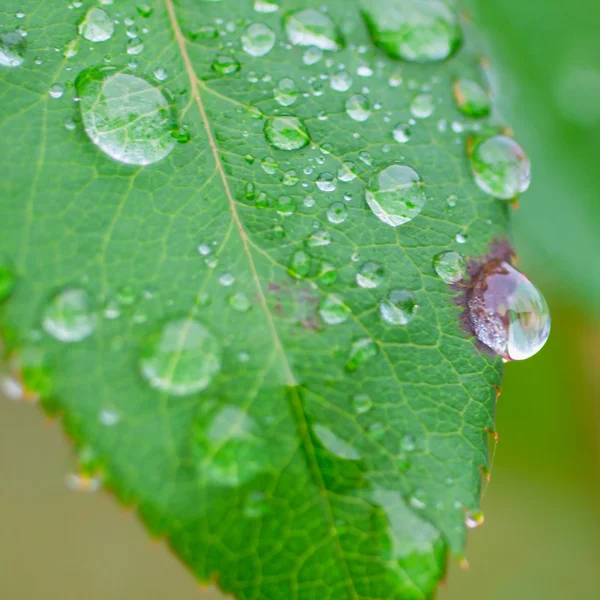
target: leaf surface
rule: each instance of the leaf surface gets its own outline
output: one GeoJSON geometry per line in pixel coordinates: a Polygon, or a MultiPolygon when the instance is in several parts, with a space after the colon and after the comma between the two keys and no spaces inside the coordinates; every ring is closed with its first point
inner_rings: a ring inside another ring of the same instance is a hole
{"type": "Polygon", "coordinates": [[[449,61],[420,64],[394,61],[372,44],[357,1],[327,0],[327,11],[337,28],[334,47],[319,54],[314,47],[290,44],[284,25],[289,11],[321,8],[323,2],[285,0],[274,12],[256,12],[251,1],[163,0],[143,5],[129,0],[101,7],[116,22],[110,39],[92,43],[77,32],[89,6],[74,8],[48,0],[9,1],[0,14],[4,32],[21,27],[28,32],[22,65],[0,68],[1,211],[0,248],[18,275],[16,287],[1,309],[0,322],[7,348],[29,389],[38,393],[47,411],[62,413],[86,473],[98,471],[122,501],[135,506],[152,533],[165,537],[201,581],[218,577],[220,587],[240,598],[429,598],[443,575],[447,552],[463,556],[466,512],[477,509],[501,362],[481,349],[461,324],[460,287],[443,283],[432,266],[435,255],[453,249],[469,260],[486,254],[493,240],[506,235],[507,205],[484,195],[473,182],[462,129],[470,127],[456,107],[451,85],[458,76],[482,80],[477,54],[466,43],[449,61]],[[394,228],[378,218],[366,203],[365,191],[377,172],[392,164],[408,165],[419,175],[426,204],[409,222],[394,228]],[[251,23],[265,23],[275,35],[274,47],[261,57],[243,50],[251,23]],[[411,300],[400,325],[383,320],[381,306],[397,290],[411,300]],[[361,121],[350,118],[345,105],[357,93],[368,99],[370,115],[361,121]],[[415,119],[409,106],[422,92],[434,98],[433,115],[415,119]],[[290,78],[297,91],[294,102],[282,106],[273,90],[289,89],[290,78]],[[343,70],[353,81],[345,92],[332,88],[332,77],[343,70]],[[274,127],[295,149],[282,150],[269,143],[274,127]],[[392,133],[397,124],[408,124],[410,141],[398,144],[392,133]],[[102,102],[111,102],[119,121],[103,121],[102,102]],[[75,315],[65,303],[64,290],[77,291],[75,315]],[[370,270],[378,276],[359,286],[356,275],[370,270]],[[127,112],[144,101],[143,115],[127,112]]]}

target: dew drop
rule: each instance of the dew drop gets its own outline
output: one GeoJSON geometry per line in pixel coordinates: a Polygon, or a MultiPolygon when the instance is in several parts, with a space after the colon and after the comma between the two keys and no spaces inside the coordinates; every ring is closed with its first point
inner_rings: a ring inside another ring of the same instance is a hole
{"type": "Polygon", "coordinates": [[[354,180],[357,176],[354,163],[350,162],[344,162],[338,170],[337,174],[337,178],[343,182],[349,182],[354,180]]]}
{"type": "Polygon", "coordinates": [[[262,13],[269,13],[276,12],[279,8],[278,3],[274,0],[254,0],[254,11],[262,13]]]}
{"type": "Polygon", "coordinates": [[[234,311],[241,312],[248,312],[251,307],[251,303],[249,299],[245,293],[241,292],[238,292],[229,297],[229,304],[234,311]]]}
{"type": "Polygon", "coordinates": [[[346,221],[348,215],[348,211],[345,205],[341,202],[336,202],[330,206],[327,212],[327,218],[330,223],[335,224],[340,224],[346,221]]]}
{"type": "Polygon", "coordinates": [[[54,295],[45,307],[42,318],[42,326],[45,332],[60,342],[72,343],[79,342],[89,337],[96,327],[97,317],[92,300],[88,292],[80,288],[67,288],[54,295]]]}
{"type": "Polygon", "coordinates": [[[161,66],[158,66],[153,72],[154,77],[159,81],[164,81],[168,78],[168,74],[165,68],[161,66]]]}
{"type": "Polygon", "coordinates": [[[318,63],[322,59],[323,55],[323,50],[316,46],[311,46],[307,48],[303,55],[303,60],[304,64],[308,65],[312,65],[318,63]]]}
{"type": "Polygon", "coordinates": [[[364,95],[356,94],[350,97],[346,102],[346,112],[350,118],[358,122],[365,122],[369,117],[371,113],[369,100],[364,95]]]}
{"type": "Polygon", "coordinates": [[[468,234],[465,232],[460,232],[456,234],[455,239],[457,243],[461,244],[465,244],[468,240],[468,234]]]}
{"type": "Polygon", "coordinates": [[[279,196],[274,202],[274,207],[280,215],[285,216],[290,216],[295,212],[296,208],[296,203],[291,197],[283,195],[285,196],[279,196]]]}
{"type": "Polygon", "coordinates": [[[254,23],[247,27],[242,37],[242,46],[245,52],[250,55],[256,57],[264,56],[270,52],[274,46],[275,42],[275,33],[267,25],[260,23],[254,23]]]}
{"type": "Polygon", "coordinates": [[[114,32],[114,22],[106,12],[100,8],[94,7],[89,10],[79,25],[79,32],[86,40],[93,42],[101,42],[109,40],[112,36],[114,32]]]}
{"type": "Polygon", "coordinates": [[[7,67],[19,67],[24,61],[26,46],[26,42],[23,36],[17,31],[8,32],[0,33],[0,65],[7,67]]]}
{"type": "Polygon", "coordinates": [[[238,60],[234,57],[228,54],[218,54],[215,58],[211,66],[212,70],[222,75],[230,75],[236,73],[240,71],[241,66],[238,60]]]}
{"type": "Polygon", "coordinates": [[[344,92],[351,88],[352,82],[352,77],[345,71],[341,71],[331,76],[330,81],[330,85],[332,89],[339,92],[344,92]]]}
{"type": "Polygon", "coordinates": [[[466,79],[460,79],[455,82],[453,87],[455,100],[460,111],[465,115],[472,118],[482,118],[489,115],[491,106],[490,99],[486,91],[479,84],[472,80],[466,79]]]}
{"type": "Polygon", "coordinates": [[[316,181],[316,184],[319,189],[324,192],[330,192],[335,191],[336,187],[335,178],[333,174],[326,172],[319,175],[316,181]]]}
{"type": "Polygon", "coordinates": [[[319,247],[328,246],[331,242],[331,237],[330,233],[326,230],[318,230],[310,235],[304,242],[307,247],[319,247]]]}
{"type": "Polygon", "coordinates": [[[401,0],[391,3],[384,0],[373,0],[364,4],[362,12],[374,43],[393,58],[400,59],[411,62],[426,62],[443,60],[451,56],[458,48],[462,39],[462,35],[457,16],[453,10],[440,0],[401,0]]]}
{"type": "Polygon", "coordinates": [[[436,255],[433,260],[433,265],[436,272],[443,281],[448,284],[455,284],[462,280],[466,271],[466,266],[464,258],[456,252],[448,251],[436,255]]]}
{"type": "Polygon", "coordinates": [[[477,184],[484,192],[493,197],[507,200],[515,198],[519,194],[525,192],[529,187],[531,180],[531,165],[529,159],[519,144],[509,137],[502,135],[498,135],[479,142],[473,147],[471,155],[471,167],[477,184]]]}
{"type": "Polygon", "coordinates": [[[415,118],[424,119],[432,115],[435,109],[434,97],[430,94],[418,94],[413,100],[410,106],[411,113],[415,118]]]}
{"type": "Polygon", "coordinates": [[[366,195],[367,202],[374,214],[385,223],[395,227],[409,222],[421,212],[425,204],[426,198],[421,178],[413,169],[407,166],[396,164],[392,164],[374,175],[371,179],[367,188],[366,195]]]}
{"type": "Polygon", "coordinates": [[[353,401],[353,407],[356,414],[364,414],[370,411],[373,405],[373,402],[367,394],[362,393],[354,396],[353,401]]]}
{"type": "Polygon", "coordinates": [[[302,46],[313,46],[323,50],[327,50],[331,51],[340,50],[344,45],[344,40],[341,33],[329,16],[313,9],[307,9],[291,12],[286,14],[283,19],[283,25],[290,41],[293,45],[302,46]]]}
{"type": "Polygon", "coordinates": [[[368,289],[375,289],[382,283],[384,275],[384,270],[382,266],[375,262],[367,262],[362,265],[360,269],[356,274],[356,282],[361,288],[368,289]]]}
{"type": "Polygon", "coordinates": [[[378,348],[374,341],[370,338],[362,338],[353,342],[350,348],[348,359],[345,366],[346,371],[351,373],[355,372],[366,362],[378,354],[378,348]]]}
{"type": "Polygon", "coordinates": [[[274,99],[282,106],[290,106],[296,102],[298,94],[297,88],[295,82],[290,78],[284,78],[279,82],[278,86],[274,91],[274,99]]]}
{"type": "Polygon", "coordinates": [[[473,510],[471,511],[467,511],[465,515],[465,524],[469,529],[473,529],[481,526],[484,522],[484,515],[481,511],[477,510],[473,510]]]}
{"type": "Polygon", "coordinates": [[[279,167],[277,161],[272,157],[267,157],[261,162],[261,166],[265,172],[269,175],[275,175],[279,167]]]}
{"type": "Polygon", "coordinates": [[[201,323],[191,318],[183,318],[166,323],[146,339],[140,355],[140,369],[143,376],[153,388],[177,396],[186,396],[202,391],[208,387],[221,368],[222,350],[217,338],[201,323]]]}
{"type": "Polygon", "coordinates": [[[418,308],[414,295],[410,292],[403,290],[393,290],[387,300],[380,302],[380,313],[383,320],[390,325],[397,326],[403,326],[409,324],[412,320],[418,308]]]}
{"type": "Polygon", "coordinates": [[[308,145],[310,141],[309,133],[304,123],[298,118],[291,116],[280,116],[278,117],[273,117],[267,120],[264,130],[267,141],[274,147],[281,150],[291,151],[300,149],[308,145]]]}
{"type": "Polygon", "coordinates": [[[351,313],[349,307],[337,296],[333,295],[329,295],[319,304],[319,313],[324,322],[329,325],[338,325],[347,321],[351,313]]]}
{"type": "Polygon", "coordinates": [[[402,123],[395,126],[393,130],[393,136],[395,141],[402,144],[406,143],[410,140],[411,134],[409,124],[402,123]]]}
{"type": "Polygon", "coordinates": [[[113,67],[106,66],[87,69],[81,72],[75,81],[85,131],[94,144],[113,159],[126,164],[145,165],[157,162],[166,157],[172,150],[176,142],[172,136],[174,122],[172,108],[161,91],[143,79],[120,71],[113,67]]]}
{"type": "Polygon", "coordinates": [[[49,94],[51,98],[58,99],[62,97],[64,93],[64,88],[61,84],[57,83],[52,85],[49,91],[49,94]]]}
{"type": "Polygon", "coordinates": [[[153,12],[153,8],[148,4],[141,4],[136,7],[138,12],[142,18],[149,18],[152,16],[153,12]]]}
{"type": "Polygon", "coordinates": [[[299,278],[307,277],[310,272],[312,264],[312,259],[304,250],[297,250],[292,256],[288,268],[288,272],[292,277],[299,278]]]}
{"type": "Polygon", "coordinates": [[[471,322],[478,339],[506,360],[524,360],[536,354],[545,344],[550,334],[551,320],[548,305],[539,290],[520,272],[506,262],[499,260],[492,260],[484,265],[480,270],[469,293],[468,304],[471,322]]]}

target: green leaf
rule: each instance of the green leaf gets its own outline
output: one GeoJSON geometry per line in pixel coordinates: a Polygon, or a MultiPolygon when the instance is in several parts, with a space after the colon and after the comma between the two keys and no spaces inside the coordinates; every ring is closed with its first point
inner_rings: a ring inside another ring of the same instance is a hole
{"type": "Polygon", "coordinates": [[[471,264],[487,253],[493,241],[506,236],[507,204],[487,196],[474,184],[465,147],[469,131],[481,122],[465,119],[455,102],[452,85],[458,77],[485,83],[468,34],[460,50],[446,8],[434,32],[445,41],[418,35],[400,42],[386,34],[373,45],[369,33],[394,2],[364,3],[367,28],[358,2],[327,0],[327,18],[319,2],[284,0],[278,11],[256,12],[251,1],[158,0],[142,5],[128,0],[102,7],[110,20],[46,0],[8,0],[1,17],[4,32],[22,28],[29,35],[4,50],[16,65],[0,67],[1,212],[0,249],[18,279],[1,310],[0,322],[7,350],[29,390],[38,393],[47,412],[61,413],[87,475],[97,471],[122,502],[133,505],[153,534],[165,537],[201,581],[217,577],[221,588],[240,598],[429,598],[443,575],[447,554],[464,555],[465,514],[477,509],[502,361],[482,349],[461,322],[463,287],[445,284],[433,266],[441,252],[457,251],[471,264]],[[266,25],[276,38],[271,50],[268,30],[246,29],[251,22],[266,25]],[[405,43],[422,45],[406,55],[405,43]],[[401,187],[385,191],[389,180],[401,187]]]}

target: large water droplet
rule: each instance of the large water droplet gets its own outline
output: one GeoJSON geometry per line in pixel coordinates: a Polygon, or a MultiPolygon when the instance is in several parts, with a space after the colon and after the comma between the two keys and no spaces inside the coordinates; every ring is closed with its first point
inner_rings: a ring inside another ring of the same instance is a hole
{"type": "Polygon", "coordinates": [[[283,23],[287,34],[292,44],[302,46],[314,46],[322,50],[340,50],[344,45],[344,40],[341,33],[329,16],[325,14],[312,9],[307,9],[288,13],[284,16],[283,23]]]}
{"type": "Polygon", "coordinates": [[[535,355],[545,344],[550,334],[551,322],[548,305],[540,292],[527,278],[508,263],[500,260],[492,260],[484,265],[479,272],[470,291],[468,300],[471,322],[479,340],[506,360],[523,360],[535,355]]]}
{"type": "Polygon", "coordinates": [[[319,304],[319,313],[324,322],[329,325],[338,325],[347,321],[351,313],[349,307],[338,297],[334,295],[329,295],[319,304]]]}
{"type": "Polygon", "coordinates": [[[464,114],[469,117],[476,118],[482,118],[489,115],[491,106],[490,99],[486,91],[479,84],[472,80],[466,79],[459,79],[454,84],[454,94],[458,108],[464,114]]]}
{"type": "Polygon", "coordinates": [[[93,42],[101,42],[109,40],[112,36],[114,32],[114,22],[106,12],[100,8],[94,7],[89,10],[79,25],[79,32],[86,40],[93,42]]]}
{"type": "Polygon", "coordinates": [[[484,514],[479,510],[472,510],[466,512],[465,517],[465,524],[468,528],[473,529],[481,526],[484,522],[484,514]]]}
{"type": "Polygon", "coordinates": [[[395,326],[404,326],[411,322],[418,308],[414,295],[410,292],[403,290],[393,290],[388,298],[380,303],[380,312],[383,319],[386,323],[395,326]]]}
{"type": "Polygon", "coordinates": [[[265,13],[270,13],[278,11],[279,6],[277,2],[273,0],[254,0],[254,10],[258,12],[265,13]]]}
{"type": "Polygon", "coordinates": [[[398,0],[391,2],[384,0],[373,0],[363,5],[363,14],[374,43],[393,58],[414,62],[424,62],[444,60],[453,54],[461,43],[462,35],[457,16],[453,10],[440,0],[398,0]]]}
{"type": "Polygon", "coordinates": [[[330,84],[332,89],[336,91],[343,92],[347,91],[351,87],[352,83],[352,79],[350,75],[345,71],[341,71],[334,74],[330,77],[330,84]]]}
{"type": "Polygon", "coordinates": [[[379,172],[372,177],[366,192],[366,200],[374,214],[385,223],[395,227],[406,223],[410,221],[421,212],[425,204],[426,198],[421,178],[413,169],[407,166],[396,164],[392,164],[379,172]]]}
{"type": "Polygon", "coordinates": [[[462,280],[465,274],[466,266],[464,258],[456,252],[450,251],[439,253],[433,258],[433,265],[435,270],[438,275],[445,283],[454,284],[462,280]]]}
{"type": "Polygon", "coordinates": [[[473,147],[471,155],[471,166],[477,185],[486,193],[494,197],[502,199],[513,199],[520,193],[525,192],[529,187],[531,180],[531,165],[529,159],[519,144],[509,137],[502,135],[498,135],[479,142],[473,147]]]}
{"type": "Polygon", "coordinates": [[[275,34],[267,25],[260,23],[254,23],[248,27],[242,37],[242,44],[244,51],[252,56],[259,57],[268,54],[274,46],[275,42],[275,34]]]}
{"type": "Polygon", "coordinates": [[[8,67],[17,67],[23,64],[26,47],[26,41],[19,31],[13,31],[9,32],[0,33],[0,65],[8,67]]]}
{"type": "Polygon", "coordinates": [[[221,368],[222,356],[222,348],[216,337],[201,323],[191,318],[182,318],[167,323],[154,332],[145,342],[140,355],[140,369],[143,376],[153,388],[178,396],[187,396],[206,389],[221,368]]]}
{"type": "Polygon", "coordinates": [[[345,205],[341,202],[336,202],[330,206],[327,212],[327,218],[330,223],[335,224],[340,224],[346,221],[348,215],[348,211],[345,205]]]}
{"type": "Polygon", "coordinates": [[[410,139],[411,134],[409,124],[401,123],[394,127],[393,132],[393,136],[395,141],[402,144],[407,143],[410,139]]]}
{"type": "Polygon", "coordinates": [[[67,288],[54,295],[45,308],[42,319],[42,327],[47,333],[59,341],[70,343],[79,342],[90,336],[94,331],[97,321],[97,317],[92,300],[88,292],[80,288],[67,288]]]}
{"type": "Polygon", "coordinates": [[[264,130],[266,138],[271,145],[278,149],[288,151],[297,150],[302,148],[309,144],[310,140],[309,134],[307,128],[301,120],[295,117],[289,116],[280,116],[268,119],[264,130]]]}
{"type": "Polygon", "coordinates": [[[424,119],[432,115],[435,109],[435,103],[432,94],[420,94],[415,97],[411,103],[410,108],[411,113],[415,118],[424,119]]]}
{"type": "Polygon", "coordinates": [[[140,77],[121,72],[113,67],[107,66],[83,70],[77,78],[76,83],[83,123],[86,132],[94,144],[115,160],[128,164],[147,165],[161,160],[171,152],[176,143],[172,135],[174,124],[171,106],[161,91],[140,77]]]}
{"type": "Polygon", "coordinates": [[[360,122],[366,121],[370,117],[371,112],[369,100],[365,96],[358,94],[350,96],[346,102],[346,113],[354,120],[360,122]]]}
{"type": "Polygon", "coordinates": [[[366,262],[356,274],[356,282],[361,288],[370,289],[376,289],[381,283],[383,281],[384,271],[382,266],[375,262],[366,262]]]}

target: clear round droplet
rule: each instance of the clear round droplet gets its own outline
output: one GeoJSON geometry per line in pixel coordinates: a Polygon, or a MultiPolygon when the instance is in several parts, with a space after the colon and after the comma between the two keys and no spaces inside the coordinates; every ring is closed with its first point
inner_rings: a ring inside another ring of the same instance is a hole
{"type": "Polygon", "coordinates": [[[279,82],[278,86],[274,91],[274,99],[282,106],[290,106],[296,102],[298,95],[296,84],[291,78],[284,78],[279,82]]]}
{"type": "Polygon", "coordinates": [[[64,93],[64,88],[61,84],[57,83],[52,85],[49,91],[49,94],[51,98],[58,99],[62,97],[64,93]]]}
{"type": "Polygon", "coordinates": [[[241,66],[239,62],[235,57],[228,54],[218,54],[215,58],[211,66],[212,70],[222,75],[230,75],[236,73],[240,71],[241,66]]]}
{"type": "Polygon", "coordinates": [[[145,341],[140,354],[140,370],[147,382],[154,388],[176,396],[186,396],[202,391],[208,387],[221,368],[222,356],[222,348],[216,337],[203,324],[192,318],[182,318],[167,323],[159,328],[145,341]]]}
{"type": "Polygon", "coordinates": [[[346,102],[346,112],[350,118],[358,122],[364,122],[369,118],[371,111],[369,100],[364,95],[356,94],[348,98],[346,102]]]}
{"type": "Polygon", "coordinates": [[[361,288],[368,289],[375,289],[383,282],[384,274],[384,270],[382,266],[375,262],[370,261],[363,264],[360,269],[356,274],[356,282],[361,288]]]}
{"type": "Polygon", "coordinates": [[[364,3],[362,13],[374,43],[391,57],[411,62],[427,62],[447,59],[457,50],[462,40],[462,34],[456,12],[441,0],[397,0],[391,3],[376,0],[364,3]]]}
{"type": "Polygon", "coordinates": [[[353,405],[354,411],[358,414],[364,414],[370,411],[373,405],[371,398],[366,394],[362,393],[354,396],[353,401],[353,405]]]}
{"type": "Polygon", "coordinates": [[[319,313],[324,322],[329,325],[338,325],[347,321],[351,313],[349,307],[337,296],[333,295],[329,295],[319,304],[319,313]]]}
{"type": "Polygon", "coordinates": [[[402,123],[395,126],[393,130],[393,136],[395,141],[402,144],[406,143],[410,140],[411,134],[409,125],[405,123],[402,123]]]}
{"type": "Polygon", "coordinates": [[[312,258],[305,251],[299,250],[294,253],[291,258],[288,267],[288,273],[295,278],[303,278],[308,276],[310,272],[312,264],[312,258]]]}
{"type": "Polygon", "coordinates": [[[327,212],[327,218],[330,223],[335,224],[340,224],[346,221],[348,215],[348,211],[345,205],[341,202],[336,202],[330,206],[327,212]]]}
{"type": "Polygon", "coordinates": [[[338,170],[337,174],[337,178],[343,182],[349,182],[354,180],[357,176],[354,163],[350,162],[344,162],[338,170]]]}
{"type": "Polygon", "coordinates": [[[9,67],[18,67],[23,63],[25,58],[26,44],[25,38],[17,31],[13,31],[11,32],[4,32],[0,33],[0,66],[9,67]]]}
{"type": "Polygon", "coordinates": [[[275,32],[265,24],[259,23],[249,25],[242,36],[242,46],[245,52],[250,55],[256,57],[264,56],[270,52],[274,46],[275,42],[275,32]]]}
{"type": "Polygon", "coordinates": [[[136,165],[146,165],[160,161],[172,151],[176,143],[172,135],[174,124],[172,107],[160,90],[142,78],[122,72],[113,67],[106,66],[83,70],[76,79],[76,85],[84,128],[91,141],[108,155],[119,162],[136,165]]]}
{"type": "Polygon", "coordinates": [[[395,290],[390,293],[389,297],[380,303],[380,313],[382,318],[387,324],[395,326],[404,326],[410,323],[414,317],[418,308],[414,295],[410,292],[403,290],[395,290]]]}
{"type": "Polygon", "coordinates": [[[100,8],[94,7],[89,10],[79,25],[79,32],[86,40],[93,42],[101,42],[109,40],[112,36],[114,32],[114,22],[106,12],[100,8]]]}
{"type": "Polygon", "coordinates": [[[502,135],[498,135],[479,142],[473,147],[471,154],[471,167],[477,184],[484,192],[493,197],[508,200],[514,198],[528,189],[531,182],[531,165],[529,159],[519,144],[509,137],[502,135]]]}
{"type": "Polygon", "coordinates": [[[425,204],[426,198],[421,177],[411,168],[404,165],[392,164],[374,175],[369,182],[366,193],[366,199],[369,206],[375,215],[386,224],[396,227],[410,221],[421,212],[425,204]]]}
{"type": "Polygon", "coordinates": [[[291,151],[300,149],[308,145],[310,141],[309,133],[305,125],[300,119],[290,116],[280,116],[278,117],[273,117],[267,120],[264,130],[267,141],[274,147],[281,150],[291,151]]]}
{"type": "Polygon", "coordinates": [[[466,116],[473,118],[482,118],[490,115],[491,105],[490,99],[484,88],[473,80],[461,78],[454,83],[454,94],[457,105],[460,111],[466,116]]]}
{"type": "Polygon", "coordinates": [[[465,524],[469,529],[473,529],[481,526],[484,522],[484,514],[479,510],[473,510],[465,512],[465,524]]]}
{"type": "Polygon", "coordinates": [[[548,305],[540,292],[525,276],[505,261],[493,260],[484,265],[480,270],[469,293],[468,304],[471,322],[476,335],[480,341],[506,360],[524,360],[536,354],[545,344],[550,334],[551,320],[548,305]]]}
{"type": "Polygon", "coordinates": [[[97,316],[92,299],[86,290],[79,288],[67,288],[54,295],[45,307],[42,318],[42,326],[44,331],[59,341],[69,343],[79,342],[89,337],[94,331],[97,321],[97,316]]]}
{"type": "Polygon", "coordinates": [[[434,257],[433,264],[435,270],[438,275],[445,283],[454,284],[462,280],[466,271],[466,264],[464,258],[456,252],[450,251],[439,253],[434,257]]]}
{"type": "Polygon", "coordinates": [[[378,353],[378,348],[373,339],[364,337],[354,341],[351,346],[345,368],[347,372],[354,373],[361,367],[370,359],[374,358],[378,353]]]}
{"type": "Polygon", "coordinates": [[[324,192],[330,192],[335,191],[336,185],[335,178],[333,174],[328,172],[324,172],[317,177],[316,184],[319,189],[324,192]]]}
{"type": "Polygon", "coordinates": [[[341,71],[334,74],[330,77],[330,85],[332,89],[336,91],[343,92],[347,91],[351,87],[352,83],[352,78],[349,73],[345,71],[341,71]]]}
{"type": "Polygon", "coordinates": [[[329,16],[323,13],[313,9],[307,9],[288,13],[284,16],[283,23],[286,32],[291,43],[298,46],[313,46],[323,50],[333,51],[341,49],[344,45],[344,40],[342,34],[329,16]]]}
{"type": "Polygon", "coordinates": [[[415,118],[424,119],[432,115],[435,109],[435,104],[433,96],[430,94],[418,94],[413,100],[410,106],[411,113],[415,118]]]}

